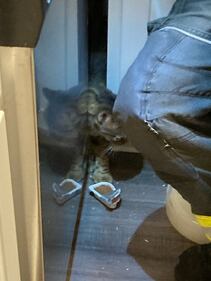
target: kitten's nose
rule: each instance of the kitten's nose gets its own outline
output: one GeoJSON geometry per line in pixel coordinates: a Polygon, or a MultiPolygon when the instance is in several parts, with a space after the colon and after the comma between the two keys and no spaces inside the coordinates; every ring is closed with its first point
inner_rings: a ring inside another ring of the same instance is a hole
{"type": "Polygon", "coordinates": [[[113,138],[113,142],[120,144],[124,144],[126,141],[126,137],[122,136],[116,136],[113,138]]]}
{"type": "Polygon", "coordinates": [[[112,139],[115,141],[119,141],[123,138],[119,136],[118,136],[116,136],[112,139]]]}

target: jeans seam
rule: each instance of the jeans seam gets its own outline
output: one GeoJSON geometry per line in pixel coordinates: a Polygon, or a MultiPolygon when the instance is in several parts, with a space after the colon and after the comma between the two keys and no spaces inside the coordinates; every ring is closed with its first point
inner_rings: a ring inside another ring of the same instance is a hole
{"type": "MultiPolygon", "coordinates": [[[[188,96],[196,98],[211,98],[211,91],[202,92],[190,93],[192,92],[182,91],[179,92],[174,90],[170,91],[155,91],[154,89],[154,91],[149,94],[151,94],[168,95],[171,93],[172,94],[174,94],[180,96],[188,96]]],[[[147,91],[140,91],[140,93],[147,94],[148,94],[150,93],[147,91]]]]}
{"type": "Polygon", "coordinates": [[[187,37],[183,34],[182,33],[173,45],[173,43],[166,49],[165,50],[157,59],[154,64],[153,63],[152,69],[150,73],[150,77],[146,82],[144,88],[147,94],[147,91],[151,91],[150,90],[151,83],[154,77],[155,73],[156,73],[159,66],[163,61],[169,53],[170,54],[182,41],[187,37]]]}
{"type": "Polygon", "coordinates": [[[176,23],[171,23],[167,24],[167,23],[164,25],[160,26],[158,30],[159,30],[165,27],[175,27],[179,28],[183,30],[191,33],[205,39],[211,39],[211,34],[205,31],[201,31],[201,30],[190,27],[187,26],[182,24],[176,23]]]}

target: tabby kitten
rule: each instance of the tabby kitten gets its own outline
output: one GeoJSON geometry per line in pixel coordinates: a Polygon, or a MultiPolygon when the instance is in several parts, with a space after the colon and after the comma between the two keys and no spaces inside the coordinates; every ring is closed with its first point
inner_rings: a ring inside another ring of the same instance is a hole
{"type": "Polygon", "coordinates": [[[88,155],[91,160],[90,171],[90,176],[94,182],[105,181],[112,182],[112,177],[109,170],[109,157],[108,153],[110,150],[112,142],[125,142],[125,137],[120,134],[120,126],[118,122],[112,115],[112,110],[115,98],[114,94],[103,86],[90,87],[77,86],[66,91],[56,91],[47,89],[43,89],[44,95],[48,101],[48,105],[45,112],[45,118],[47,125],[47,130],[44,132],[40,129],[40,142],[52,146],[65,149],[69,154],[71,158],[71,165],[67,177],[80,181],[84,175],[84,156],[88,155]]]}

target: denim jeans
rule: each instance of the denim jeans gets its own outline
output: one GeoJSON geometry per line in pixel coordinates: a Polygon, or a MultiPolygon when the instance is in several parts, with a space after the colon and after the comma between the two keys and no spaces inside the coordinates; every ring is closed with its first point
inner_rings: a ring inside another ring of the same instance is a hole
{"type": "Polygon", "coordinates": [[[119,93],[115,103],[114,110],[122,120],[123,130],[134,147],[149,161],[156,172],[164,181],[172,185],[191,205],[194,214],[211,215],[211,44],[200,41],[175,30],[164,29],[152,32],[143,48],[121,82],[119,93]]]}
{"type": "Polygon", "coordinates": [[[166,26],[170,26],[178,28],[190,33],[201,37],[205,39],[211,40],[211,0],[176,0],[168,16],[154,20],[148,23],[148,33],[158,30],[166,26]]]}

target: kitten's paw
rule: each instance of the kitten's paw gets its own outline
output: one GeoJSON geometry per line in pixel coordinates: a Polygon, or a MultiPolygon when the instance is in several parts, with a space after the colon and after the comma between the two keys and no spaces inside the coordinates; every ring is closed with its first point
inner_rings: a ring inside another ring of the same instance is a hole
{"type": "Polygon", "coordinates": [[[100,169],[97,169],[97,171],[96,169],[92,175],[92,178],[95,183],[102,182],[108,182],[112,183],[113,179],[110,173],[107,170],[106,172],[100,169]]]}
{"type": "Polygon", "coordinates": [[[71,167],[71,168],[68,173],[67,172],[66,178],[68,178],[78,181],[82,180],[84,176],[84,171],[83,167],[73,166],[75,167],[71,167]]]}

